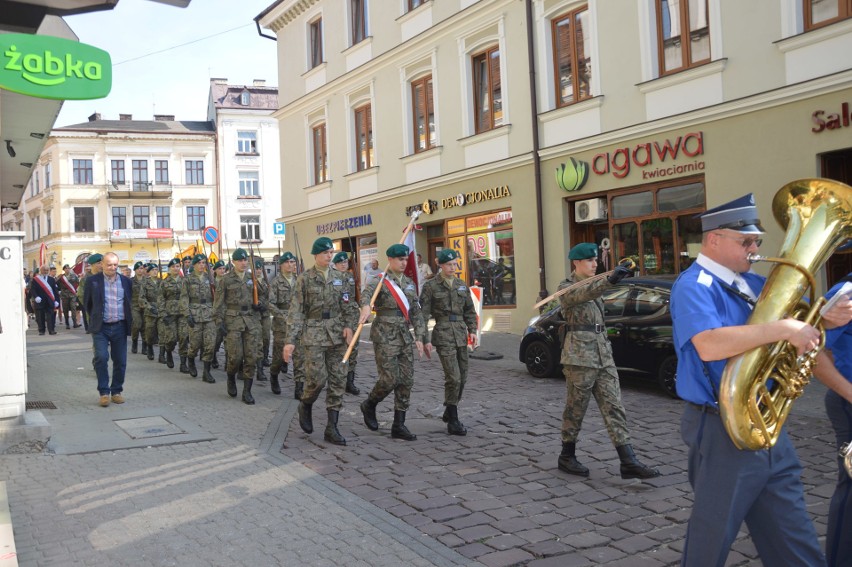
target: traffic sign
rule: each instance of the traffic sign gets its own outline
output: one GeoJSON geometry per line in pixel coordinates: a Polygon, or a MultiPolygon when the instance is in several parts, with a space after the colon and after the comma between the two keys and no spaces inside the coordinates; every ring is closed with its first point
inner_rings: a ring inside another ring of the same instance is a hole
{"type": "Polygon", "coordinates": [[[286,237],[286,227],[284,222],[273,222],[273,238],[280,240],[284,240],[286,237]]]}
{"type": "Polygon", "coordinates": [[[205,242],[212,245],[217,243],[219,239],[219,232],[217,228],[213,226],[206,226],[203,230],[203,238],[205,242]]]}

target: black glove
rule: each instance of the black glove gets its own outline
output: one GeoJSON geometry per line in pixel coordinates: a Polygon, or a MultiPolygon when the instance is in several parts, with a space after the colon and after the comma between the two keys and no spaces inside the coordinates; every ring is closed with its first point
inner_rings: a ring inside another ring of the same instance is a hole
{"type": "Polygon", "coordinates": [[[155,306],[150,306],[149,308],[149,312],[154,316],[158,316],[158,308],[155,306]]]}
{"type": "Polygon", "coordinates": [[[253,310],[259,313],[262,313],[264,310],[265,312],[265,307],[261,304],[253,304],[252,307],[253,310]]]}
{"type": "Polygon", "coordinates": [[[627,276],[632,275],[632,270],[627,267],[619,264],[607,278],[607,279],[610,284],[616,284],[627,276]]]}
{"type": "Polygon", "coordinates": [[[194,317],[190,314],[187,319],[189,327],[192,328],[194,328],[196,324],[194,317]]]}

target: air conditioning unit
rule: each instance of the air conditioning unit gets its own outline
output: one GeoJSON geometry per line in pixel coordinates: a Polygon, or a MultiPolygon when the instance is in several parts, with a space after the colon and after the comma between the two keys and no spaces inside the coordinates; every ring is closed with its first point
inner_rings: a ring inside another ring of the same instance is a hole
{"type": "Polygon", "coordinates": [[[606,198],[600,197],[579,201],[575,203],[575,222],[580,223],[584,223],[607,220],[607,203],[606,198]]]}

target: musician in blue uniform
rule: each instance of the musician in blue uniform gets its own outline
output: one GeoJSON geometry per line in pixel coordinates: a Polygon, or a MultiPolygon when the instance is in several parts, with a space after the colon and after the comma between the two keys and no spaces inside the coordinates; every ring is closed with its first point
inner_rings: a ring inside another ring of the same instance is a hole
{"type": "MultiPolygon", "coordinates": [[[[722,373],[728,359],[765,344],[787,341],[801,354],[818,346],[820,334],[814,327],[796,319],[786,318],[761,324],[745,325],[766,278],[750,272],[749,254],[757,253],[763,232],[752,193],[700,214],[703,234],[700,253],[694,263],[680,275],[673,288],[671,302],[673,333],[678,355],[677,392],[686,402],[680,430],[688,449],[688,474],[695,496],[683,551],[682,566],[722,566],[744,520],[764,565],[825,565],[814,526],[806,511],[800,474],[802,469],[786,430],[782,430],[774,447],[767,450],[737,450],[720,419],[718,395],[722,373]]],[[[825,318],[836,326],[849,320],[848,301],[825,318]]],[[[822,352],[817,360],[828,358],[822,352]]]]}

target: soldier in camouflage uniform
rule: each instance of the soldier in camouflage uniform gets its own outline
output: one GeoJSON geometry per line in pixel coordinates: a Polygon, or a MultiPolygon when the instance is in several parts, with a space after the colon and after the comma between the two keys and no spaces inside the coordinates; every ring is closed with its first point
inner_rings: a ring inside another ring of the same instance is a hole
{"type": "MultiPolygon", "coordinates": [[[[261,326],[260,335],[260,340],[258,344],[258,359],[256,373],[256,380],[259,382],[266,382],[266,377],[263,371],[264,363],[269,351],[272,327],[272,314],[268,311],[258,311],[258,319],[261,326]]],[[[253,273],[256,277],[259,302],[265,306],[269,306],[269,297],[270,289],[266,277],[263,260],[259,258],[255,258],[255,264],[253,273]]]]}
{"type": "MultiPolygon", "coordinates": [[[[610,275],[576,287],[559,297],[566,333],[561,358],[566,379],[567,395],[562,427],[562,451],[558,460],[558,469],[571,474],[588,477],[589,469],[577,461],[575,448],[585,413],[592,395],[596,399],[612,442],[621,460],[621,473],[623,478],[652,478],[660,475],[659,471],[646,466],[636,459],[630,441],[625,412],[621,399],[618,377],[605,325],[602,294],[632,272],[628,267],[617,266],[610,275]]],[[[558,286],[561,289],[594,276],[597,268],[598,253],[596,244],[585,243],[574,246],[568,253],[574,272],[558,286]]]]}
{"type": "Polygon", "coordinates": [[[192,264],[193,256],[187,255],[182,258],[181,271],[185,276],[191,274],[193,270],[193,262],[192,264]]]}
{"type": "MultiPolygon", "coordinates": [[[[360,389],[355,385],[354,381],[357,364],[357,357],[359,349],[359,345],[357,341],[351,352],[347,362],[348,367],[346,377],[346,392],[355,395],[360,394],[360,389]]],[[[335,268],[346,275],[350,286],[354,291],[356,288],[354,277],[349,269],[349,258],[347,252],[341,251],[334,255],[332,262],[335,268]]]]}
{"type": "Polygon", "coordinates": [[[242,402],[252,406],[255,402],[251,392],[256,369],[260,324],[255,312],[264,310],[265,306],[254,303],[252,276],[247,270],[248,264],[248,255],[244,249],[238,247],[232,254],[233,270],[222,277],[217,286],[214,304],[214,319],[217,327],[224,324],[226,331],[225,341],[226,357],[227,391],[229,396],[237,397],[236,375],[240,370],[243,383],[242,402]]]}
{"type": "MultiPolygon", "coordinates": [[[[215,369],[219,368],[218,354],[222,345],[225,333],[222,325],[216,327],[216,335],[211,366],[215,369]]],[[[218,287],[219,282],[225,274],[227,270],[225,264],[222,260],[217,260],[213,267],[214,276],[214,284],[218,287]]]]}
{"type": "MultiPolygon", "coordinates": [[[[293,254],[287,250],[279,258],[279,274],[270,281],[269,304],[270,311],[273,315],[273,331],[272,360],[270,371],[271,391],[278,396],[281,392],[278,376],[282,371],[286,374],[288,365],[284,362],[282,357],[287,333],[287,317],[296,280],[296,260],[293,254]]],[[[301,357],[301,350],[297,349],[294,353],[295,358],[301,357]]]]}
{"type": "Polygon", "coordinates": [[[203,364],[202,381],[209,383],[216,383],[210,372],[217,332],[217,328],[213,320],[213,285],[207,270],[207,260],[205,254],[198,254],[192,259],[193,273],[185,277],[181,300],[181,309],[189,327],[188,373],[193,377],[197,376],[195,357],[201,350],[201,360],[203,364]]]}
{"type": "Polygon", "coordinates": [[[180,300],[184,282],[184,278],[180,276],[181,264],[179,258],[173,258],[168,264],[168,276],[160,282],[157,309],[159,314],[158,331],[161,348],[165,349],[167,368],[174,368],[173,351],[178,341],[178,317],[181,312],[180,300]]]}
{"type": "MultiPolygon", "coordinates": [[[[187,374],[191,373],[187,364],[189,350],[190,330],[187,319],[182,310],[176,318],[177,334],[177,344],[180,363],[179,370],[182,373],[187,374]]],[[[192,257],[187,255],[183,259],[180,265],[179,275],[181,275],[185,284],[185,277],[192,273],[192,257]]]]}
{"type": "MultiPolygon", "coordinates": [[[[146,340],[148,349],[147,356],[149,360],[154,360],[154,351],[153,346],[155,343],[159,344],[159,339],[158,322],[159,316],[158,305],[159,289],[161,281],[158,264],[153,263],[149,263],[146,268],[148,274],[139,293],[138,304],[144,313],[145,321],[146,340]]],[[[162,344],[160,344],[158,362],[165,364],[165,353],[162,344]]]]}
{"type": "Polygon", "coordinates": [[[438,275],[426,281],[423,285],[420,297],[423,319],[428,324],[429,318],[434,317],[436,323],[424,349],[429,353],[434,345],[440,358],[445,377],[444,405],[446,406],[443,418],[450,435],[466,435],[466,429],[458,418],[458,405],[467,379],[468,367],[468,343],[469,335],[475,335],[477,330],[477,317],[470,291],[465,282],[455,276],[458,269],[459,254],[451,249],[443,249],[437,258],[440,269],[438,275]]]}
{"type": "Polygon", "coordinates": [[[77,321],[76,314],[78,307],[76,293],[79,283],[79,279],[76,274],[72,271],[70,265],[67,264],[63,266],[64,274],[55,280],[60,290],[60,295],[62,310],[66,325],[66,329],[70,328],[70,323],[73,319],[73,327],[77,328],[81,326],[77,321]]]}
{"type": "Polygon", "coordinates": [[[394,419],[391,430],[391,437],[415,441],[416,437],[405,425],[406,413],[410,403],[410,393],[414,383],[412,341],[416,346],[419,356],[423,355],[426,330],[414,284],[404,273],[410,249],[402,244],[395,244],[387,249],[389,267],[385,280],[377,280],[367,285],[361,297],[361,323],[366,321],[371,311],[370,301],[377,286],[382,286],[373,305],[377,315],[372,324],[370,337],[374,345],[378,379],[367,399],[360,405],[366,427],[374,431],[378,429],[376,407],[390,392],[394,391],[394,419]],[[400,297],[404,296],[408,303],[407,312],[394,296],[391,291],[400,297]],[[414,329],[414,340],[409,330],[409,323],[414,329]]]}
{"type": "Polygon", "coordinates": [[[131,353],[137,353],[139,337],[142,336],[142,353],[147,355],[147,344],[145,339],[144,322],[143,312],[139,304],[139,296],[145,280],[147,276],[147,271],[145,263],[141,261],[137,261],[134,266],[135,277],[131,279],[132,286],[131,309],[132,320],[131,333],[132,344],[131,353]]]}
{"type": "Polygon", "coordinates": [[[327,383],[326,402],[328,421],[324,434],[325,440],[336,445],[346,445],[346,441],[338,430],[337,425],[345,387],[345,379],[341,364],[358,318],[358,310],[346,276],[332,267],[333,245],[329,238],[321,237],[314,242],[311,253],[315,256],[315,266],[306,271],[297,278],[287,319],[287,336],[283,354],[284,361],[289,362],[297,343],[304,352],[306,377],[305,387],[299,407],[299,423],[305,433],[313,433],[312,406],[327,383]]]}

